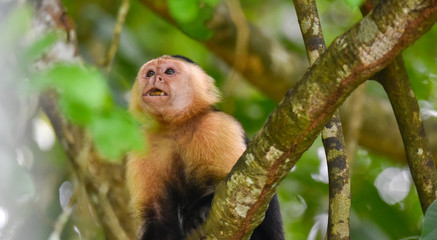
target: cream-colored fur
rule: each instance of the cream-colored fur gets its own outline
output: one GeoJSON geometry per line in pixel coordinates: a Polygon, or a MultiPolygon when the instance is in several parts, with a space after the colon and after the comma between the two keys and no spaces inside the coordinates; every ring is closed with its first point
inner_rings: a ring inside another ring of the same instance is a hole
{"type": "Polygon", "coordinates": [[[215,185],[227,175],[245,149],[244,132],[239,123],[233,118],[225,113],[214,111],[211,106],[220,100],[220,96],[212,78],[196,65],[173,57],[164,56],[150,61],[141,67],[136,80],[133,86],[129,108],[132,114],[141,120],[152,117],[157,123],[144,127],[144,135],[149,145],[147,153],[131,153],[127,165],[127,181],[134,207],[138,216],[142,216],[145,210],[153,208],[158,214],[165,210],[160,206],[159,197],[166,193],[166,183],[172,182],[172,178],[182,165],[188,182],[197,183],[200,188],[206,179],[213,180],[215,185]],[[169,96],[161,97],[142,97],[153,84],[166,92],[169,96]],[[167,68],[173,68],[176,72],[170,76],[163,73],[167,68]],[[154,78],[147,77],[147,71],[154,71],[154,78]],[[158,76],[161,82],[157,83],[158,76]],[[174,158],[179,155],[179,159],[174,158]]]}

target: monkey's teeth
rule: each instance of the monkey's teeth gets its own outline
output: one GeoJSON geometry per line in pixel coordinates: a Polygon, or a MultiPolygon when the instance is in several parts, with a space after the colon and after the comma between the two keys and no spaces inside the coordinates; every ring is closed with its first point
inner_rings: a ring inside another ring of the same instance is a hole
{"type": "Polygon", "coordinates": [[[147,94],[147,96],[167,96],[167,94],[163,91],[158,89],[154,89],[150,91],[147,94]]]}

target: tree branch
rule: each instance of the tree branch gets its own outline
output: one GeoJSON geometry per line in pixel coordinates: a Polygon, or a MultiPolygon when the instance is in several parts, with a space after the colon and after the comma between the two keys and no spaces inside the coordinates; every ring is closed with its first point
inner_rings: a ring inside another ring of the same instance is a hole
{"type": "MultiPolygon", "coordinates": [[[[328,166],[329,180],[329,203],[328,226],[328,239],[350,239],[350,223],[349,219],[350,215],[351,199],[350,183],[349,162],[347,157],[339,111],[337,110],[322,131],[322,141],[324,146],[328,166]]],[[[310,64],[311,66],[326,49],[315,0],[293,0],[305,44],[310,64]]]]}
{"type": "Polygon", "coordinates": [[[433,159],[426,136],[418,103],[409,81],[407,73],[403,64],[402,56],[401,55],[375,77],[380,81],[388,95],[395,114],[405,147],[408,164],[415,183],[421,204],[422,210],[424,213],[430,204],[436,199],[437,189],[437,174],[433,159]]]}
{"type": "MultiPolygon", "coordinates": [[[[350,198],[350,184],[349,165],[346,152],[339,111],[337,110],[322,132],[322,140],[325,150],[328,167],[329,179],[329,204],[328,227],[328,239],[349,239],[349,221],[351,201],[350,198]]],[[[305,44],[310,64],[311,66],[325,50],[325,44],[315,1],[305,1],[293,0],[294,3],[305,44]]]]}
{"type": "MultiPolygon", "coordinates": [[[[383,70],[374,76],[383,86],[391,102],[394,112],[404,144],[407,161],[417,189],[423,213],[424,213],[430,204],[436,199],[437,189],[437,172],[434,163],[433,157],[426,137],[419,106],[409,80],[408,75],[403,63],[402,55],[400,55],[383,70]]],[[[363,15],[368,14],[378,2],[377,0],[367,0],[361,8],[363,15]]]]}
{"type": "Polygon", "coordinates": [[[356,25],[344,34],[336,39],[327,50],[309,70],[294,88],[290,90],[272,114],[264,126],[256,135],[246,151],[236,164],[228,177],[222,182],[217,187],[210,214],[205,224],[208,239],[245,239],[249,237],[254,229],[263,219],[263,214],[279,183],[289,172],[301,156],[303,152],[307,150],[338,107],[354,89],[371,76],[389,64],[392,59],[424,33],[430,29],[437,19],[437,0],[431,0],[422,2],[412,1],[407,5],[400,1],[381,3],[372,12],[356,25]],[[225,221],[227,224],[217,224],[225,221]]]}
{"type": "Polygon", "coordinates": [[[118,48],[119,47],[120,37],[124,23],[128,13],[130,6],[130,0],[123,0],[120,7],[118,12],[116,24],[114,30],[113,38],[108,52],[106,58],[104,62],[104,65],[106,72],[110,72],[112,67],[112,64],[118,48]]]}

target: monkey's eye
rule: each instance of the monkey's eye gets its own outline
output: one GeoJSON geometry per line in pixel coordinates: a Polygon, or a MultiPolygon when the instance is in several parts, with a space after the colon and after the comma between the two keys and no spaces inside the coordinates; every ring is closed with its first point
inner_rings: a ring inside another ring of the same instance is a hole
{"type": "Polygon", "coordinates": [[[146,77],[150,77],[154,75],[156,73],[154,71],[150,70],[149,70],[146,75],[146,77]]]}
{"type": "Polygon", "coordinates": [[[168,68],[165,72],[165,74],[169,75],[173,75],[175,72],[175,70],[171,68],[168,68]]]}

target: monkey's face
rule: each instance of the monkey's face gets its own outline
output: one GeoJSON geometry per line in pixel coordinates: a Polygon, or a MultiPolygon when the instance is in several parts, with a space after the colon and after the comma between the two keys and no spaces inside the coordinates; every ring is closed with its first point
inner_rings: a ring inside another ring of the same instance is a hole
{"type": "Polygon", "coordinates": [[[190,80],[190,72],[185,63],[176,59],[168,58],[159,58],[150,61],[143,65],[139,72],[137,81],[140,100],[139,104],[142,110],[161,119],[170,119],[174,116],[180,114],[184,109],[188,109],[190,104],[193,100],[193,95],[194,93],[192,84],[190,80]]]}

